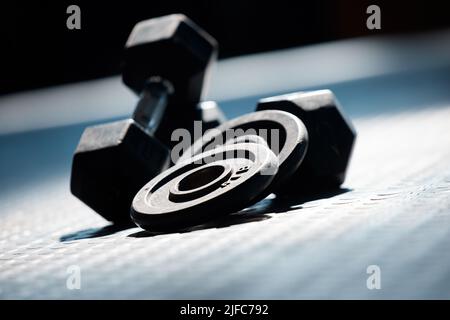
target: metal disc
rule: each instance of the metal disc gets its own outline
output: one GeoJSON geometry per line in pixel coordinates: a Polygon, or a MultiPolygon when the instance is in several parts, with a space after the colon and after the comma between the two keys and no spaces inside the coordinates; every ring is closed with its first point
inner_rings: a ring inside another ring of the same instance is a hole
{"type": "Polygon", "coordinates": [[[184,152],[179,161],[184,161],[190,157],[197,155],[206,150],[210,150],[219,145],[227,144],[238,136],[243,135],[247,136],[252,135],[258,135],[264,138],[274,153],[278,156],[279,168],[270,188],[272,192],[284,181],[293,174],[299,167],[306,153],[308,142],[308,133],[303,123],[295,116],[288,112],[276,110],[267,110],[250,113],[228,121],[214,129],[209,130],[204,136],[193,143],[191,147],[184,152]],[[278,138],[271,134],[278,132],[278,138]],[[230,134],[233,130],[235,134],[230,134]]]}
{"type": "Polygon", "coordinates": [[[177,164],[159,175],[146,184],[136,195],[132,203],[131,216],[134,222],[144,229],[152,231],[170,231],[182,229],[214,220],[218,217],[236,212],[254,203],[255,199],[270,185],[278,168],[278,160],[276,156],[266,145],[254,143],[237,143],[216,148],[213,150],[202,153],[177,164]]]}

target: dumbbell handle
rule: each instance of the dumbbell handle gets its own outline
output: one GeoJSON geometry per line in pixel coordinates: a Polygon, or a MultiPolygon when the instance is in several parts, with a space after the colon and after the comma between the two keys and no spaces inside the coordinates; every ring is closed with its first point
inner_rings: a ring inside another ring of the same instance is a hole
{"type": "Polygon", "coordinates": [[[152,77],[147,80],[136,107],[132,116],[135,121],[139,124],[148,132],[152,135],[156,131],[161,121],[167,105],[169,97],[173,92],[173,88],[171,83],[159,77],[152,77]]]}

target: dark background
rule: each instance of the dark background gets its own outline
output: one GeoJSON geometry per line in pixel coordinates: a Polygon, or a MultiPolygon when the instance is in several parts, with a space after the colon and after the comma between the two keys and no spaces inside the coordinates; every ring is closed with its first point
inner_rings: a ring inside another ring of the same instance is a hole
{"type": "Polygon", "coordinates": [[[50,1],[10,2],[1,4],[1,71],[0,94],[112,75],[120,72],[119,68],[122,48],[135,22],[152,17],[178,12],[185,13],[217,39],[220,45],[220,58],[345,38],[384,33],[397,33],[414,32],[450,26],[449,10],[445,8],[445,1],[347,1],[286,1],[280,0],[267,2],[246,0],[235,0],[159,1],[64,1],[50,1]],[[381,6],[382,30],[368,30],[366,26],[366,7],[372,3],[381,6]],[[67,30],[66,25],[66,9],[72,3],[81,7],[81,30],[67,30]]]}

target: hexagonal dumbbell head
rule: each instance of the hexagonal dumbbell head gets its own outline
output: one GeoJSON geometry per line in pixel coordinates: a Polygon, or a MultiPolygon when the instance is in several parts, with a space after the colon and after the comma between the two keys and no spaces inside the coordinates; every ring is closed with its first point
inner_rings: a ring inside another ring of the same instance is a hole
{"type": "Polygon", "coordinates": [[[115,222],[125,222],[130,220],[129,212],[132,200],[137,191],[147,182],[169,166],[169,150],[157,140],[152,137],[140,126],[134,120],[129,119],[85,128],[73,158],[71,181],[71,192],[107,220],[115,222]]]}
{"type": "MultiPolygon", "coordinates": [[[[195,103],[199,102],[204,92],[204,84],[209,73],[210,66],[217,56],[217,43],[214,39],[185,16],[181,14],[174,14],[140,22],[136,24],[129,37],[125,47],[122,76],[125,84],[138,94],[142,91],[145,81],[152,76],[158,76],[170,82],[174,88],[174,93],[169,102],[168,109],[172,104],[183,103],[195,103]]],[[[178,114],[183,112],[181,107],[178,114]]]]}
{"type": "Polygon", "coordinates": [[[296,173],[284,187],[276,194],[281,194],[310,191],[337,187],[344,182],[349,161],[356,136],[356,132],[351,123],[344,115],[334,94],[329,89],[309,92],[301,92],[267,98],[260,100],[257,106],[257,110],[266,110],[275,109],[290,112],[302,120],[306,127],[309,135],[309,147],[304,160],[296,173]]]}

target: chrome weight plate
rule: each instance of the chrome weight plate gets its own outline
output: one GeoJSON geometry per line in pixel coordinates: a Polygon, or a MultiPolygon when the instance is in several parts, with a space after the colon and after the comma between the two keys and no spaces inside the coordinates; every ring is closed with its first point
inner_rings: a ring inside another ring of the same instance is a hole
{"type": "MultiPolygon", "coordinates": [[[[180,158],[179,162],[184,161],[190,157],[195,156],[207,150],[211,150],[218,146],[232,143],[240,136],[252,136],[257,135],[263,138],[278,157],[279,167],[278,172],[274,178],[269,193],[274,191],[298,169],[306,153],[308,142],[308,133],[303,123],[295,116],[288,112],[276,110],[261,111],[253,112],[228,121],[217,127],[206,132],[203,137],[195,141],[190,148],[187,149],[180,158]]],[[[257,142],[253,137],[249,142],[257,142]]]]}
{"type": "Polygon", "coordinates": [[[202,153],[178,163],[149,182],[137,193],[132,203],[131,216],[134,222],[144,229],[157,232],[174,231],[209,222],[219,217],[236,212],[252,204],[263,193],[273,180],[278,168],[278,158],[267,146],[257,143],[238,143],[218,147],[213,150],[202,153]]]}

